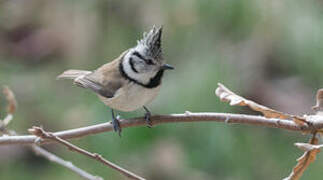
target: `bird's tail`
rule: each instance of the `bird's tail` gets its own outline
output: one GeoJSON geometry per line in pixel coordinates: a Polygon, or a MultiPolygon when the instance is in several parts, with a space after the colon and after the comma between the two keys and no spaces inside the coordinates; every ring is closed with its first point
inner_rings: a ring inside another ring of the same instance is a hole
{"type": "Polygon", "coordinates": [[[63,72],[63,73],[58,76],[57,75],[57,79],[70,79],[75,80],[77,78],[91,73],[91,71],[80,70],[76,70],[70,69],[72,70],[67,70],[63,72]]]}

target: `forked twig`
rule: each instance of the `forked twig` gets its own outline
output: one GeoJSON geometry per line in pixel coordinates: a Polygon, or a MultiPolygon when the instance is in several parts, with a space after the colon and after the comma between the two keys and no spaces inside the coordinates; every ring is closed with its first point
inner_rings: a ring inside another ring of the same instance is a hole
{"type": "Polygon", "coordinates": [[[54,135],[53,133],[47,132],[41,128],[39,127],[34,127],[31,129],[29,129],[29,132],[35,135],[40,138],[45,139],[49,139],[57,142],[65,146],[70,150],[84,155],[96,160],[104,164],[109,167],[114,169],[118,171],[122,174],[129,178],[137,180],[145,180],[145,179],[123,168],[122,168],[115,164],[107,160],[100,155],[96,153],[92,153],[85,150],[73,144],[72,144],[65,140],[59,137],[54,135]]]}
{"type": "Polygon", "coordinates": [[[308,144],[306,143],[296,143],[295,145],[301,149],[306,151],[305,152],[301,157],[297,159],[297,164],[293,169],[289,176],[283,179],[284,180],[296,180],[300,179],[303,174],[310,164],[314,162],[316,158],[316,156],[320,151],[320,145],[317,145],[318,141],[317,137],[316,139],[316,134],[314,134],[312,138],[310,140],[308,144]]]}
{"type": "MultiPolygon", "coordinates": [[[[65,167],[71,170],[83,178],[89,180],[103,180],[103,178],[96,176],[94,176],[79,168],[74,165],[70,162],[66,161],[52,153],[51,153],[44,149],[36,145],[30,145],[31,149],[35,152],[35,154],[43,157],[49,160],[65,167]]],[[[14,94],[9,87],[5,86],[3,90],[3,92],[5,95],[8,103],[7,108],[7,113],[6,117],[2,120],[0,120],[0,132],[7,135],[12,136],[17,136],[16,132],[12,130],[7,130],[7,127],[12,120],[13,119],[13,115],[15,112],[17,108],[17,102],[14,94]]]]}

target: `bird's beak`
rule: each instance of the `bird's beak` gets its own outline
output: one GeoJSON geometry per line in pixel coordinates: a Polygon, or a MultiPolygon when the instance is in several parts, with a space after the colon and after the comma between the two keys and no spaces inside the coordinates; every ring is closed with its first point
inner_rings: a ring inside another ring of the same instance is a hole
{"type": "Polygon", "coordinates": [[[174,68],[174,67],[168,64],[165,64],[161,66],[161,69],[164,70],[173,70],[174,68]]]}

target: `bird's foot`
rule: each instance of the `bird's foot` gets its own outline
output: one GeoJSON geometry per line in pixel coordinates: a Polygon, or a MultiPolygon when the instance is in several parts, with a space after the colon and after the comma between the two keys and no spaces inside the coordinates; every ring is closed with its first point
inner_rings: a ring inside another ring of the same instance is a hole
{"type": "Polygon", "coordinates": [[[121,138],[121,131],[122,131],[119,120],[120,118],[120,117],[118,114],[117,116],[112,118],[112,123],[115,133],[116,131],[121,138]]]}
{"type": "Polygon", "coordinates": [[[147,107],[143,106],[144,110],[146,111],[145,115],[145,119],[147,126],[147,127],[151,128],[153,124],[152,125],[151,117],[151,113],[148,109],[147,107]]]}
{"type": "Polygon", "coordinates": [[[152,124],[151,117],[151,113],[150,112],[146,112],[145,115],[145,119],[147,126],[147,127],[151,128],[153,125],[152,124]]]}

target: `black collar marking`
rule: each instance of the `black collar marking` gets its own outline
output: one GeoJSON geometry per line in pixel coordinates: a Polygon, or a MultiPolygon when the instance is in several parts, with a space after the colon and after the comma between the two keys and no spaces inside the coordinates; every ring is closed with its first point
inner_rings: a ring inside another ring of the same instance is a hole
{"type": "Polygon", "coordinates": [[[119,64],[119,70],[121,74],[124,78],[137,84],[146,88],[154,88],[160,85],[161,83],[162,75],[163,77],[164,70],[159,70],[156,75],[152,78],[150,80],[147,84],[144,84],[128,76],[124,70],[123,63],[122,65],[123,59],[123,57],[119,64]]]}

